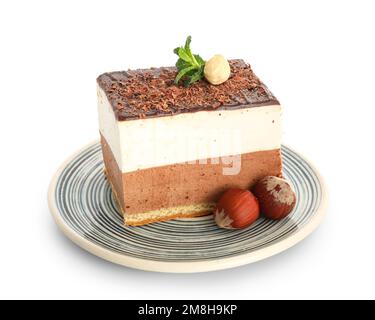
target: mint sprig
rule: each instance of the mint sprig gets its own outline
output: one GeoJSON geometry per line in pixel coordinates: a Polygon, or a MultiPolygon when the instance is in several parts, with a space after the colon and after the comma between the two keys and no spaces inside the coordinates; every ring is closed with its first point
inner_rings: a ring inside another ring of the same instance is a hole
{"type": "Polygon", "coordinates": [[[204,69],[205,61],[198,55],[192,53],[190,47],[191,40],[191,36],[188,36],[185,43],[184,47],[178,47],[174,49],[174,52],[179,58],[176,63],[176,66],[179,71],[175,79],[175,83],[178,84],[182,78],[184,81],[184,85],[188,86],[197,81],[201,80],[204,76],[204,69]]]}

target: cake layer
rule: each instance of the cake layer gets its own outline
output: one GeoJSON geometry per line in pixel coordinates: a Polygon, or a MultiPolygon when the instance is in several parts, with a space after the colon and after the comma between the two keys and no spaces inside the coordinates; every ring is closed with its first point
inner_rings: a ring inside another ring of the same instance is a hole
{"type": "Polygon", "coordinates": [[[249,188],[258,180],[268,175],[281,176],[281,158],[279,149],[246,153],[240,156],[240,171],[235,175],[224,175],[223,170],[228,164],[214,163],[209,159],[206,164],[199,163],[191,164],[181,163],[139,170],[133,172],[123,173],[118,166],[110,147],[102,135],[103,156],[109,181],[125,216],[125,222],[130,225],[137,225],[157,221],[167,220],[173,218],[200,215],[208,213],[214,203],[223,192],[229,188],[249,188]]]}
{"type": "Polygon", "coordinates": [[[121,71],[106,73],[98,77],[97,82],[100,88],[103,89],[114,111],[117,120],[122,121],[141,118],[160,117],[192,112],[214,110],[231,110],[242,108],[279,104],[277,100],[273,95],[254,73],[249,65],[242,60],[230,60],[231,76],[226,82],[218,86],[214,86],[205,81],[200,81],[189,87],[175,86],[174,81],[178,71],[176,67],[169,67],[121,71]]]}
{"type": "Polygon", "coordinates": [[[102,88],[98,86],[98,101],[100,132],[104,136],[112,151],[115,159],[122,173],[127,173],[145,169],[170,165],[200,159],[209,159],[239,154],[246,154],[260,151],[280,149],[281,141],[281,106],[277,104],[229,110],[203,111],[160,117],[123,121],[118,121],[106,94],[102,88]]]}

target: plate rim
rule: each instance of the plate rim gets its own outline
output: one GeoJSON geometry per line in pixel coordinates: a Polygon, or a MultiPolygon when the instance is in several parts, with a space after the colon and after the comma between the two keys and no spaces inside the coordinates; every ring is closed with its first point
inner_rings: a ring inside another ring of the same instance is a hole
{"type": "Polygon", "coordinates": [[[238,267],[249,264],[271,257],[288,249],[300,242],[312,233],[321,223],[326,213],[328,204],[328,191],[324,179],[316,168],[303,156],[287,145],[283,144],[287,148],[301,157],[310,167],[317,177],[321,187],[322,193],[321,201],[314,215],[309,222],[295,233],[284,239],[265,248],[235,256],[201,261],[181,261],[173,262],[142,259],[129,256],[109,250],[86,239],[77,233],[63,220],[56,204],[55,193],[58,179],[65,168],[77,155],[100,142],[98,139],[79,149],[63,162],[56,171],[51,180],[48,189],[48,204],[51,215],[64,235],[77,245],[90,253],[110,262],[135,269],[147,271],[170,273],[191,273],[215,271],[238,267]]]}

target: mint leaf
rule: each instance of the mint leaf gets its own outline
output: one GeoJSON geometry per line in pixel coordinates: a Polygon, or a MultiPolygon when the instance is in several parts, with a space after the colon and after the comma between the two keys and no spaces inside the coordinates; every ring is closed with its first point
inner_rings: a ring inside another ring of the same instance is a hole
{"type": "Polygon", "coordinates": [[[178,55],[178,50],[179,52],[180,47],[178,47],[174,49],[173,52],[178,55]]]}
{"type": "Polygon", "coordinates": [[[184,47],[186,51],[190,51],[191,36],[188,36],[185,42],[185,47],[184,47]]]}
{"type": "Polygon", "coordinates": [[[194,55],[195,58],[199,65],[202,66],[206,63],[205,62],[199,55],[194,55]]]}
{"type": "Polygon", "coordinates": [[[180,56],[175,65],[179,71],[175,78],[175,82],[177,85],[183,77],[186,78],[184,82],[185,85],[189,85],[193,83],[202,79],[204,75],[204,69],[205,61],[198,55],[192,53],[190,48],[191,40],[191,36],[187,36],[184,47],[178,47],[174,49],[174,53],[180,56]]]}
{"type": "Polygon", "coordinates": [[[180,47],[178,51],[178,56],[183,60],[187,62],[191,62],[192,60],[188,53],[186,52],[184,48],[180,47]]]}
{"type": "Polygon", "coordinates": [[[175,83],[178,84],[179,80],[185,75],[189,72],[193,70],[194,69],[196,68],[194,66],[190,66],[190,67],[184,69],[180,71],[177,75],[175,79],[175,83]]]}
{"type": "Polygon", "coordinates": [[[178,69],[179,70],[181,70],[189,67],[190,65],[189,63],[185,61],[180,58],[181,59],[178,59],[175,65],[178,69]]]}
{"type": "Polygon", "coordinates": [[[188,86],[202,79],[204,75],[203,74],[203,70],[199,70],[195,72],[192,76],[187,79],[184,83],[185,86],[188,86]]]}
{"type": "Polygon", "coordinates": [[[191,36],[188,36],[186,40],[184,48],[185,52],[189,55],[190,58],[193,62],[193,58],[192,53],[190,47],[191,40],[191,36]]]}

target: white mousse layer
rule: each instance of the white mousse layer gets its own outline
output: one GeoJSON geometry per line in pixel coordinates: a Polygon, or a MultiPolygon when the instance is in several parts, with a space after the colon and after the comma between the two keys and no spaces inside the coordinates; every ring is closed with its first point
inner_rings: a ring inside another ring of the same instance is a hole
{"type": "Polygon", "coordinates": [[[281,105],[275,105],[234,110],[204,111],[161,117],[123,121],[117,121],[112,108],[103,90],[98,86],[98,103],[100,131],[109,145],[120,169],[124,173],[149,168],[179,163],[192,162],[201,159],[212,159],[252,152],[279,149],[281,145],[281,105]]]}

